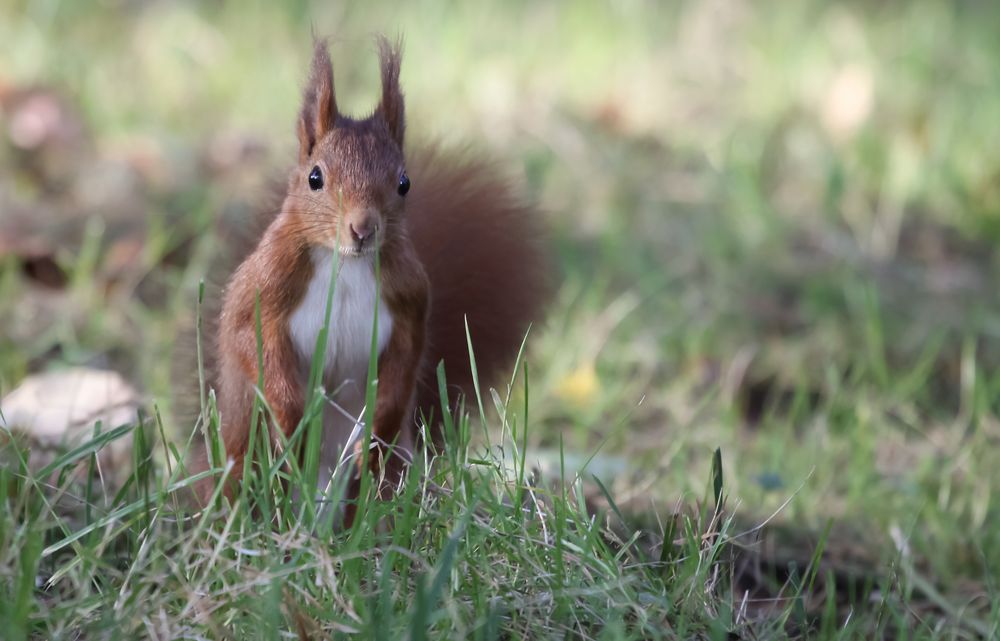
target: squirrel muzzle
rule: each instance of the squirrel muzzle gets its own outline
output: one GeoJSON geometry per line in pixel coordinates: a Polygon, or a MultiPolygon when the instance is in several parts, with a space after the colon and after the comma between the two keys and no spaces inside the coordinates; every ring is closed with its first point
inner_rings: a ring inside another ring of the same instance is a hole
{"type": "Polygon", "coordinates": [[[355,253],[360,253],[373,250],[377,240],[380,218],[378,212],[370,208],[355,210],[345,215],[342,225],[344,243],[342,245],[355,253]]]}

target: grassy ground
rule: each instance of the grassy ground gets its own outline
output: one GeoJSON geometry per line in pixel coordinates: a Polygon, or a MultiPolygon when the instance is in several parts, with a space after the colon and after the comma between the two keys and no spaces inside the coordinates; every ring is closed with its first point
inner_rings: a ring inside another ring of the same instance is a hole
{"type": "Polygon", "coordinates": [[[27,473],[10,445],[0,475],[0,624],[9,638],[268,638],[351,634],[380,638],[992,638],[998,629],[1000,438],[1000,300],[994,287],[1000,231],[1000,44],[1000,5],[926,2],[741,2],[409,5],[401,8],[295,3],[187,4],[0,1],[0,225],[12,242],[0,268],[0,393],[30,373],[76,363],[115,368],[145,390],[153,416],[117,493],[59,476],[91,460],[96,443],[40,472],[27,473]],[[468,423],[472,444],[454,443],[392,504],[374,504],[348,533],[331,528],[322,513],[295,513],[262,481],[227,516],[175,513],[178,471],[163,442],[180,447],[192,427],[171,419],[173,343],[191,322],[198,283],[217,248],[215,229],[239,223],[294,152],[292,128],[312,30],[331,35],[339,102],[350,112],[369,109],[376,87],[373,30],[405,33],[404,82],[413,137],[471,142],[506,161],[547,209],[562,281],[546,326],[535,331],[505,424],[488,395],[485,431],[476,410],[468,423]],[[26,149],[14,123],[21,89],[35,84],[62,95],[65,125],[51,143],[26,149]],[[716,514],[714,451],[720,447],[725,509],[716,514]]]}

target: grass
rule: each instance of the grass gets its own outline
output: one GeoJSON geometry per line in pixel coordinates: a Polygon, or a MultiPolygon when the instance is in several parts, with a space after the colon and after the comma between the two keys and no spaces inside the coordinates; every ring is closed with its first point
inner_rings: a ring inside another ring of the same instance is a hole
{"type": "Polygon", "coordinates": [[[41,83],[63,94],[88,134],[50,152],[21,150],[9,139],[11,104],[0,90],[0,225],[29,211],[44,251],[66,280],[56,289],[38,285],[38,257],[1,256],[0,308],[0,393],[13,388],[27,373],[72,364],[113,367],[147,391],[150,410],[121,488],[82,483],[70,470],[97,467],[93,452],[114,430],[47,470],[28,470],[9,443],[0,470],[0,626],[10,638],[187,638],[317,636],[503,638],[992,638],[1000,622],[996,582],[1000,572],[997,335],[1000,327],[997,270],[1000,86],[995,77],[1000,12],[991,4],[808,2],[718,6],[713,2],[462,5],[427,3],[397,9],[362,5],[0,2],[0,88],[41,83]],[[471,142],[506,161],[547,210],[562,283],[544,327],[535,328],[505,413],[485,388],[441,454],[423,459],[400,498],[367,506],[356,528],[339,532],[315,514],[290,512],[271,468],[229,513],[190,514],[175,499],[182,448],[193,427],[175,420],[171,400],[186,384],[170,365],[177,336],[189,328],[209,260],[291,156],[295,112],[312,28],[332,35],[339,104],[356,113],[369,108],[377,80],[371,30],[406,35],[403,75],[411,135],[471,142]],[[715,518],[718,470],[724,470],[725,509],[715,518]]]}
{"type": "MultiPolygon", "coordinates": [[[[11,498],[3,520],[4,566],[13,569],[3,602],[11,638],[130,638],[276,638],[289,635],[310,639],[353,632],[368,638],[502,638],[601,634],[607,638],[669,638],[699,634],[725,634],[747,624],[713,613],[718,604],[707,586],[719,580],[717,559],[724,550],[720,510],[712,509],[712,532],[702,532],[694,518],[686,518],[676,546],[658,559],[633,540],[621,541],[603,519],[595,519],[584,503],[581,481],[553,489],[513,480],[526,477],[523,460],[512,467],[493,450],[469,445],[470,424],[465,415],[441,455],[419,457],[398,496],[390,501],[375,501],[372,490],[363,495],[361,515],[349,529],[335,525],[333,509],[316,510],[310,501],[292,501],[293,492],[313,496],[314,475],[278,460],[262,462],[229,510],[219,502],[199,514],[187,511],[182,456],[168,456],[163,466],[152,465],[153,446],[136,428],[136,466],[117,497],[100,500],[89,485],[63,481],[75,463],[96,464],[96,452],[109,441],[133,433],[130,425],[117,429],[63,456],[37,475],[27,473],[26,464],[2,471],[0,483],[11,498]]],[[[517,451],[517,425],[511,408],[500,408],[511,422],[499,449],[517,451]]],[[[337,505],[343,487],[331,489],[324,500],[337,505]]],[[[721,505],[721,472],[716,468],[716,505],[721,505]]]]}

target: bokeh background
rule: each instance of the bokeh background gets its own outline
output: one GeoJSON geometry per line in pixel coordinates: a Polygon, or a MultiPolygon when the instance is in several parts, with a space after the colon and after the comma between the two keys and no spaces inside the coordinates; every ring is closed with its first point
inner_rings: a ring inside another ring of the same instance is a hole
{"type": "Polygon", "coordinates": [[[372,109],[378,84],[373,33],[403,34],[409,141],[434,140],[470,145],[497,159],[544,208],[561,282],[546,325],[534,329],[529,357],[532,455],[543,469],[563,445],[573,467],[587,460],[630,513],[654,515],[703,493],[713,450],[722,448],[728,494],[742,518],[787,528],[771,552],[806,550],[832,518],[831,564],[905,569],[942,598],[935,607],[981,609],[1000,568],[1000,421],[1000,299],[997,295],[1000,183],[1000,4],[984,0],[883,2],[780,1],[412,3],[69,1],[0,2],[0,393],[31,373],[78,364],[119,370],[169,417],[175,387],[174,344],[192,322],[197,287],[227,230],[239,229],[295,155],[294,122],[314,34],[330,36],[340,106],[358,115],[372,109]]]}

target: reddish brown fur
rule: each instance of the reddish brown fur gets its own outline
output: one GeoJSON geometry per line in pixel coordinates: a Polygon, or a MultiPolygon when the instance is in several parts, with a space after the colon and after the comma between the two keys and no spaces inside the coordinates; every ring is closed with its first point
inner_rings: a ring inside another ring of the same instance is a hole
{"type": "MultiPolygon", "coordinates": [[[[214,386],[218,395],[226,453],[237,463],[230,478],[239,479],[248,443],[252,405],[258,379],[255,300],[259,295],[264,371],[264,395],[277,427],[289,436],[302,418],[308,363],[298,356],[289,335],[289,318],[300,302],[314,270],[309,255],[313,246],[348,246],[350,229],[369,225],[380,248],[381,295],[393,318],[393,330],[378,363],[379,384],[372,432],[379,442],[411,441],[415,410],[440,417],[435,368],[443,358],[450,383],[468,393],[471,383],[464,319],[468,317],[478,367],[484,385],[514,358],[529,323],[537,318],[546,294],[546,269],[540,242],[541,225],[536,212],[516,197],[492,166],[467,156],[448,156],[432,149],[410,154],[406,167],[414,187],[404,200],[395,193],[403,161],[404,105],[399,86],[399,48],[380,39],[383,97],[373,116],[357,121],[337,113],[332,71],[325,45],[318,43],[298,125],[300,160],[289,179],[286,200],[255,248],[234,273],[227,286],[219,322],[214,386]],[[329,182],[320,192],[310,190],[306,178],[314,164],[321,167],[329,182]]],[[[377,470],[380,457],[371,458],[377,470]]]]}
{"type": "Polygon", "coordinates": [[[451,401],[456,401],[456,391],[471,396],[474,392],[465,325],[467,317],[481,389],[495,383],[497,375],[510,366],[532,322],[539,320],[549,292],[549,271],[544,250],[544,228],[539,212],[519,196],[504,179],[499,169],[467,152],[447,154],[435,148],[424,148],[410,155],[408,162],[414,186],[407,207],[407,223],[414,246],[431,283],[431,307],[427,336],[427,356],[418,389],[418,406],[425,416],[441,416],[435,366],[443,360],[450,390],[451,401]]]}

